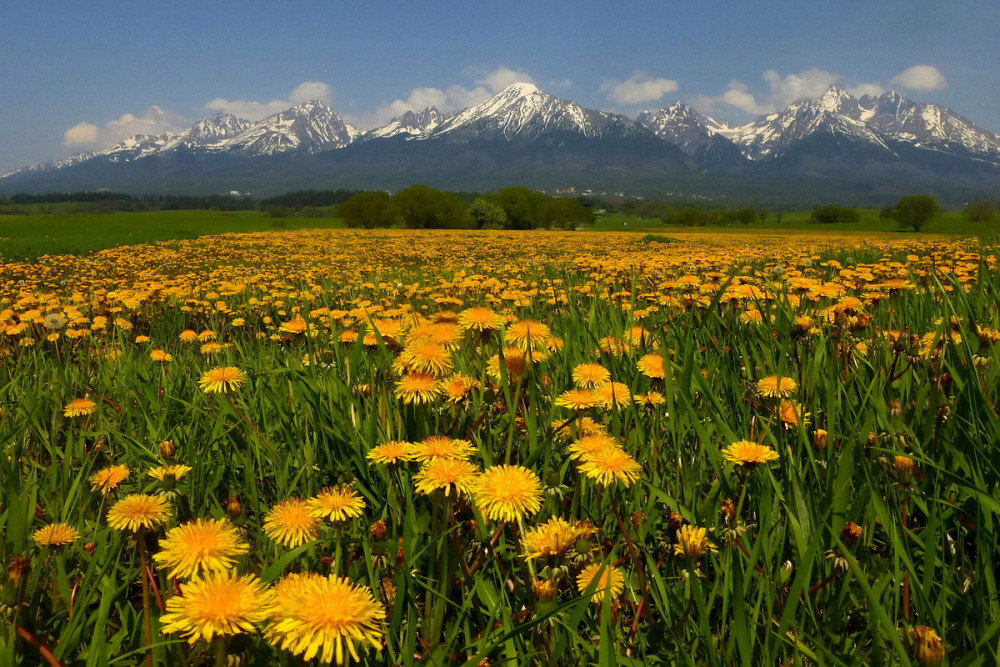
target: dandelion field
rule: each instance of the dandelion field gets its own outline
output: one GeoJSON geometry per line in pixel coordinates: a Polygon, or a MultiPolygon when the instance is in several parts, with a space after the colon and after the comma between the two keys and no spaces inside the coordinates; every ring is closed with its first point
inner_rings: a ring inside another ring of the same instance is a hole
{"type": "Polygon", "coordinates": [[[219,235],[0,265],[0,444],[2,558],[0,663],[67,665],[412,665],[989,665],[1000,655],[1000,526],[1000,288],[996,248],[942,237],[676,233],[671,238],[616,234],[316,230],[219,235]]]}

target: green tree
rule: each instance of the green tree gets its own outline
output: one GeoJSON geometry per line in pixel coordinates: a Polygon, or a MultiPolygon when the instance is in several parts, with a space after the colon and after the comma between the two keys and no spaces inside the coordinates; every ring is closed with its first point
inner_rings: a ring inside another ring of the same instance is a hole
{"type": "Polygon", "coordinates": [[[397,192],[391,199],[394,211],[405,227],[416,229],[443,228],[472,228],[472,221],[463,202],[456,195],[422,185],[414,185],[397,192]]]}
{"type": "Polygon", "coordinates": [[[493,200],[486,197],[479,197],[473,201],[468,210],[469,215],[474,219],[477,228],[494,229],[501,229],[505,227],[507,222],[507,216],[503,208],[493,200]]]}
{"type": "Polygon", "coordinates": [[[936,201],[931,195],[909,195],[901,198],[894,208],[893,217],[899,224],[901,228],[912,228],[914,232],[919,232],[929,220],[933,218],[940,210],[936,201]]]}
{"type": "Polygon", "coordinates": [[[573,229],[578,225],[592,223],[594,218],[592,209],[583,206],[581,202],[574,198],[562,197],[552,199],[540,205],[537,210],[537,221],[540,226],[553,227],[564,229],[573,229]]]}
{"type": "Polygon", "coordinates": [[[497,202],[503,209],[507,216],[507,229],[533,229],[538,226],[537,217],[538,208],[548,199],[545,194],[540,192],[523,187],[508,187],[499,191],[496,198],[497,202]]]}
{"type": "Polygon", "coordinates": [[[393,224],[395,216],[388,192],[358,192],[338,206],[338,215],[348,227],[369,229],[379,227],[388,227],[393,224]]]}
{"type": "Polygon", "coordinates": [[[963,214],[969,221],[976,222],[986,222],[992,220],[995,216],[997,212],[997,204],[994,200],[982,199],[968,203],[963,210],[963,214]]]}
{"type": "Polygon", "coordinates": [[[834,204],[830,204],[818,208],[812,211],[810,222],[825,224],[847,223],[858,222],[860,219],[860,213],[855,209],[844,207],[834,204]]]}

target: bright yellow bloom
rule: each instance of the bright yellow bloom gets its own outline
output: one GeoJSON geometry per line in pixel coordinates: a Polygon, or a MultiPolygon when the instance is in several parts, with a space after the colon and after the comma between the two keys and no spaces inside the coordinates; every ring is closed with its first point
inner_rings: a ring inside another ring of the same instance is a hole
{"type": "Polygon", "coordinates": [[[665,379],[664,359],[658,354],[649,354],[642,357],[637,363],[637,369],[645,376],[652,379],[665,379]]]}
{"type": "Polygon", "coordinates": [[[161,349],[153,349],[150,353],[150,357],[153,361],[158,362],[166,363],[172,361],[173,357],[168,353],[161,349]]]}
{"type": "Polygon", "coordinates": [[[586,363],[575,366],[572,372],[572,378],[577,387],[586,389],[590,389],[610,381],[610,372],[598,363],[586,363]]]}
{"type": "Polygon", "coordinates": [[[624,577],[618,569],[604,563],[593,563],[582,570],[577,578],[577,588],[581,595],[585,595],[600,571],[600,577],[591,592],[591,602],[597,604],[602,602],[605,594],[609,593],[615,599],[622,591],[624,587],[624,577]]]}
{"type": "Polygon", "coordinates": [[[470,329],[482,332],[483,331],[496,330],[500,329],[503,323],[501,316],[488,308],[480,307],[474,307],[463,311],[459,314],[458,323],[463,329],[470,329]]]}
{"type": "Polygon", "coordinates": [[[561,394],[555,401],[555,405],[574,410],[583,410],[597,406],[601,403],[595,396],[592,390],[584,388],[575,388],[567,391],[561,394]]]}
{"type": "Polygon", "coordinates": [[[154,467],[148,470],[148,475],[161,482],[170,477],[176,480],[183,477],[193,469],[189,466],[181,464],[171,464],[167,465],[154,467]]]}
{"type": "Polygon", "coordinates": [[[320,519],[324,518],[334,521],[343,521],[361,516],[365,507],[365,503],[362,497],[352,488],[345,486],[337,486],[323,489],[317,496],[308,500],[309,515],[320,519]]]}
{"type": "Polygon", "coordinates": [[[755,442],[742,440],[732,444],[723,450],[722,454],[723,458],[738,465],[745,465],[749,467],[753,467],[759,464],[773,461],[779,458],[778,454],[771,448],[755,442]]]}
{"type": "Polygon", "coordinates": [[[199,381],[200,388],[206,393],[226,393],[242,386],[246,380],[246,375],[236,367],[216,367],[204,373],[199,381]]]}
{"type": "Polygon", "coordinates": [[[290,586],[276,586],[276,607],[265,634],[269,642],[308,661],[318,656],[322,664],[328,664],[335,659],[338,665],[344,664],[344,646],[355,661],[360,659],[354,642],[361,642],[379,650],[384,633],[381,627],[385,615],[381,604],[376,601],[370,589],[353,584],[345,577],[331,575],[327,577],[306,576],[297,578],[290,586]]]}
{"type": "Polygon", "coordinates": [[[215,572],[204,578],[195,578],[183,585],[181,594],[169,598],[166,603],[166,612],[160,619],[162,633],[181,633],[192,646],[200,640],[210,642],[215,638],[257,632],[254,623],[265,621],[273,613],[275,597],[255,575],[239,576],[232,572],[215,572]]]}
{"type": "Polygon", "coordinates": [[[411,443],[400,441],[389,441],[371,449],[366,456],[369,461],[385,465],[399,462],[412,460],[412,450],[413,446],[411,443]]]}
{"type": "Polygon", "coordinates": [[[581,537],[591,536],[597,530],[586,521],[570,521],[557,517],[553,517],[547,522],[525,530],[521,543],[524,557],[529,560],[541,557],[556,557],[564,555],[575,543],[581,537]]]}
{"type": "Polygon", "coordinates": [[[109,526],[117,530],[125,530],[136,531],[142,528],[152,528],[169,520],[172,508],[170,504],[164,497],[142,494],[132,494],[116,502],[108,512],[107,517],[109,526]]]}
{"type": "Polygon", "coordinates": [[[614,447],[607,447],[582,455],[580,467],[580,472],[593,479],[599,484],[607,485],[615,481],[622,483],[626,488],[632,485],[639,477],[642,471],[641,466],[624,450],[614,447]]]}
{"type": "Polygon", "coordinates": [[[522,350],[543,349],[551,336],[551,332],[548,326],[540,322],[529,320],[520,320],[507,328],[504,337],[506,343],[522,350]]]}
{"type": "Polygon", "coordinates": [[[52,546],[57,547],[66,545],[76,541],[79,537],[79,533],[76,528],[68,524],[62,523],[54,523],[43,527],[37,530],[32,533],[32,539],[41,546],[52,546]]]}
{"type": "Polygon", "coordinates": [[[542,485],[537,475],[529,469],[521,466],[507,465],[497,465],[489,468],[481,475],[473,491],[475,503],[488,519],[513,522],[526,516],[535,514],[541,507],[542,499],[542,485]]]}
{"type": "Polygon", "coordinates": [[[477,448],[468,440],[454,439],[445,436],[429,436],[420,442],[413,445],[410,450],[410,459],[422,462],[437,458],[469,459],[478,452],[477,448]]]}
{"type": "Polygon", "coordinates": [[[706,528],[688,525],[684,525],[677,530],[677,534],[678,544],[675,545],[675,554],[685,556],[693,560],[700,559],[708,550],[717,550],[708,540],[706,536],[706,528]]]}
{"type": "Polygon", "coordinates": [[[75,398],[65,405],[63,414],[67,417],[73,417],[86,416],[95,412],[97,407],[95,402],[87,398],[75,398]]]}
{"type": "Polygon", "coordinates": [[[274,505],[265,518],[262,528],[264,532],[269,538],[278,542],[288,548],[294,548],[318,538],[320,525],[319,520],[310,515],[308,502],[300,498],[288,498],[274,505]]]}
{"type": "Polygon", "coordinates": [[[438,379],[432,376],[418,373],[411,373],[402,377],[396,384],[395,395],[402,400],[404,404],[428,404],[443,396],[438,379]]]}
{"type": "Polygon", "coordinates": [[[779,377],[776,375],[771,375],[758,381],[756,387],[757,393],[764,397],[773,398],[785,398],[791,395],[797,388],[797,383],[793,378],[785,376],[779,377]]]}
{"type": "Polygon", "coordinates": [[[582,437],[569,446],[570,458],[575,460],[580,459],[587,455],[609,448],[620,449],[620,444],[617,439],[612,436],[600,432],[582,437]]]}
{"type": "Polygon", "coordinates": [[[936,667],[942,663],[945,652],[941,638],[933,628],[926,626],[915,626],[908,629],[908,636],[910,649],[913,656],[922,667],[936,667]]]}
{"type": "Polygon", "coordinates": [[[457,492],[468,495],[472,493],[479,474],[478,468],[473,464],[463,459],[447,458],[434,458],[427,461],[416,474],[413,479],[416,490],[420,493],[428,495],[439,489],[443,489],[445,496],[449,495],[453,487],[457,492]]]}
{"type": "Polygon", "coordinates": [[[400,361],[410,372],[427,375],[439,378],[451,372],[453,367],[451,355],[446,348],[441,345],[427,341],[418,341],[406,346],[400,355],[400,361]]]}
{"type": "Polygon", "coordinates": [[[130,472],[126,466],[122,465],[114,465],[99,471],[91,476],[90,480],[92,491],[101,491],[105,496],[109,492],[114,489],[125,479],[129,476],[130,472]]]}
{"type": "Polygon", "coordinates": [[[165,537],[159,541],[160,551],[152,556],[154,561],[172,569],[168,576],[184,578],[202,575],[214,571],[220,572],[232,569],[235,563],[235,557],[248,553],[249,546],[232,525],[223,520],[203,519],[196,519],[166,531],[165,537]]]}

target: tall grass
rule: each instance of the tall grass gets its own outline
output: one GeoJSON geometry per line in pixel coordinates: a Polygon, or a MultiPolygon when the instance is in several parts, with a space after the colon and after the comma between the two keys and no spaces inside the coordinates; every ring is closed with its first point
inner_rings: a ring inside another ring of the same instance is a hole
{"type": "MultiPolygon", "coordinates": [[[[201,516],[230,519],[252,547],[238,567],[272,584],[288,571],[337,572],[372,590],[385,609],[383,647],[360,656],[365,664],[644,665],[921,664],[909,630],[926,625],[943,637],[947,665],[995,664],[1000,648],[997,511],[1000,506],[1000,360],[989,333],[1000,328],[994,249],[956,245],[844,247],[815,252],[804,238],[778,248],[770,241],[685,238],[665,246],[616,237],[386,234],[364,236],[295,234],[225,238],[101,254],[91,273],[57,297],[45,281],[74,280],[42,265],[5,266],[8,329],[30,310],[66,310],[73,287],[87,290],[75,305],[87,319],[67,328],[88,328],[98,314],[112,319],[85,337],[47,341],[41,323],[4,336],[0,373],[2,509],[5,625],[0,650],[3,664],[34,664],[50,656],[65,665],[138,664],[150,650],[154,664],[212,664],[211,647],[158,632],[159,604],[184,588],[153,567],[153,645],[143,643],[140,570],[134,538],[107,526],[108,506],[128,491],[169,495],[174,508],[170,527],[201,516]],[[458,400],[408,405],[395,395],[396,360],[407,335],[378,330],[385,318],[410,322],[476,305],[548,325],[561,342],[549,358],[529,363],[524,375],[487,373],[488,359],[504,349],[503,333],[464,333],[451,356],[456,369],[479,383],[458,400]],[[544,483],[542,510],[515,523],[491,522],[468,496],[419,494],[412,483],[419,464],[373,465],[365,454],[387,440],[418,441],[434,434],[470,440],[480,469],[506,462],[531,468],[544,483]],[[261,522],[274,503],[336,485],[351,485],[366,501],[365,515],[293,550],[264,536],[261,522]],[[577,436],[585,416],[602,425],[643,468],[637,483],[598,485],[571,462],[557,425],[577,436]],[[629,400],[574,412],[554,404],[582,363],[599,363],[636,395],[659,395],[653,404],[629,400]],[[552,516],[589,521],[598,531],[562,556],[525,561],[520,546],[524,531],[552,516]],[[575,577],[591,562],[619,569],[625,580],[622,593],[592,604],[596,582],[580,594],[575,577]],[[204,393],[196,383],[203,372],[222,365],[242,368],[249,382],[230,395],[204,393]],[[192,470],[169,490],[145,474],[160,458],[163,439],[192,470]],[[748,439],[777,451],[777,461],[749,468],[726,461],[723,448],[748,439]],[[56,520],[79,528],[81,539],[61,549],[39,547],[31,532],[56,520]],[[679,525],[705,526],[712,549],[696,560],[676,555],[679,525]],[[793,418],[782,420],[782,400],[761,395],[756,382],[772,375],[795,379],[793,418]],[[107,498],[91,490],[90,476],[112,463],[129,466],[131,476],[107,498]],[[177,339],[185,328],[214,331],[225,347],[211,356],[177,339]],[[64,417],[63,405],[88,394],[99,406],[89,417],[64,417]],[[664,358],[664,378],[644,376],[636,362],[652,353],[664,358]],[[839,285],[843,292],[812,296],[795,278],[839,285]],[[307,335],[280,331],[296,312],[310,324],[307,335]],[[531,583],[541,577],[556,582],[555,598],[539,597],[531,583]],[[328,266],[321,253],[337,244],[347,245],[328,266]],[[168,364],[150,359],[153,346],[174,355],[168,364]],[[16,285],[33,268],[42,276],[33,286],[16,285]],[[109,295],[104,280],[119,280],[121,294],[109,295]],[[416,262],[390,263],[406,249],[416,262]],[[294,266],[312,253],[316,267],[294,266]],[[913,460],[913,474],[896,457],[913,460]]],[[[300,664],[260,636],[244,634],[227,644],[245,665],[300,664]]]]}

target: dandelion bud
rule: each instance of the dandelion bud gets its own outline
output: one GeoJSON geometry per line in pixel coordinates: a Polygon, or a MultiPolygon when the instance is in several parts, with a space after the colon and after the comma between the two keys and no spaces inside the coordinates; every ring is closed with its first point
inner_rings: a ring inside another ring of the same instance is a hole
{"type": "Polygon", "coordinates": [[[874,446],[877,442],[877,437],[876,433],[872,432],[870,432],[868,436],[867,442],[869,446],[874,446]]]}
{"type": "Polygon", "coordinates": [[[941,639],[933,628],[926,626],[916,626],[908,630],[909,647],[913,658],[923,667],[936,667],[942,663],[945,651],[941,639]]]}
{"type": "Polygon", "coordinates": [[[823,449],[827,446],[828,442],[828,432],[823,429],[818,429],[813,433],[813,437],[814,445],[819,449],[823,449]]]}
{"type": "Polygon", "coordinates": [[[175,473],[171,472],[167,472],[163,474],[161,481],[161,485],[164,491],[168,492],[173,491],[176,485],[177,478],[175,473]]]}
{"type": "Polygon", "coordinates": [[[30,570],[31,560],[24,556],[19,554],[12,554],[10,561],[6,568],[6,572],[9,580],[14,587],[18,587],[27,576],[30,570]]]}
{"type": "Polygon", "coordinates": [[[165,440],[160,442],[158,446],[160,454],[164,459],[169,460],[173,458],[175,454],[175,448],[171,440],[165,440]]]}
{"type": "Polygon", "coordinates": [[[96,544],[93,542],[86,542],[83,547],[85,552],[89,556],[93,556],[96,550],[96,544]]]}
{"type": "Polygon", "coordinates": [[[890,402],[889,411],[891,416],[901,416],[903,412],[902,404],[899,399],[894,399],[890,402]]]}
{"type": "Polygon", "coordinates": [[[840,538],[845,544],[849,546],[855,543],[862,536],[863,530],[861,526],[853,522],[848,522],[842,527],[840,538]]]}
{"type": "Polygon", "coordinates": [[[230,517],[235,520],[240,519],[243,515],[243,510],[238,498],[238,496],[234,496],[229,499],[226,504],[226,510],[230,517]]]}
{"type": "Polygon", "coordinates": [[[901,483],[908,484],[912,482],[917,469],[917,465],[911,458],[904,456],[895,456],[895,462],[897,477],[901,483]]]}
{"type": "Polygon", "coordinates": [[[722,503],[720,508],[720,512],[723,518],[727,522],[731,522],[736,516],[736,510],[733,501],[727,497],[722,503]]]}
{"type": "Polygon", "coordinates": [[[677,512],[673,512],[669,515],[668,524],[668,528],[671,530],[677,530],[684,522],[683,516],[677,512]]]}
{"type": "Polygon", "coordinates": [[[554,584],[551,581],[542,579],[535,579],[533,582],[533,588],[536,598],[540,601],[545,601],[553,599],[556,593],[556,589],[554,584]]]}
{"type": "Polygon", "coordinates": [[[396,555],[396,565],[397,569],[401,569],[405,563],[405,552],[403,546],[403,540],[404,539],[400,538],[398,544],[396,555]]]}
{"type": "Polygon", "coordinates": [[[387,532],[387,523],[383,520],[378,520],[371,524],[369,529],[371,534],[375,539],[380,540],[384,538],[387,532]]]}

